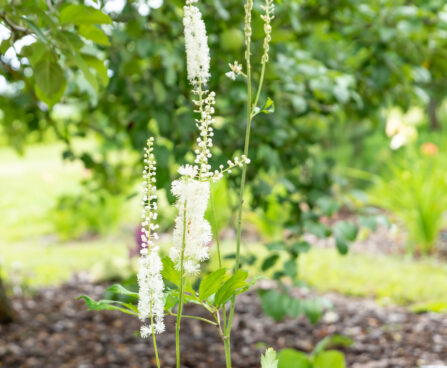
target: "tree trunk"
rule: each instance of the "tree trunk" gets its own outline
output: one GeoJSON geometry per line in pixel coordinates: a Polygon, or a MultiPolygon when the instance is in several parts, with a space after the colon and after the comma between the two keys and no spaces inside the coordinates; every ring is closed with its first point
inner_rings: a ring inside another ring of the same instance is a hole
{"type": "Polygon", "coordinates": [[[438,102],[436,98],[432,96],[429,101],[428,110],[429,119],[430,125],[430,129],[433,131],[437,131],[441,129],[441,128],[437,114],[437,112],[438,102]]]}
{"type": "Polygon", "coordinates": [[[1,277],[0,280],[0,323],[7,323],[12,322],[14,314],[10,303],[5,291],[2,281],[1,277]]]}

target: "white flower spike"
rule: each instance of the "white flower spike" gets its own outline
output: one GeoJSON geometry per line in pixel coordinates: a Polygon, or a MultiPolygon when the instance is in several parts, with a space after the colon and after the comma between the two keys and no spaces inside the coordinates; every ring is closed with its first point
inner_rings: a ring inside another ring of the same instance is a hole
{"type": "Polygon", "coordinates": [[[141,227],[142,231],[141,239],[142,241],[142,248],[140,253],[138,273],[139,295],[138,310],[140,319],[144,324],[149,319],[150,325],[143,324],[140,331],[143,338],[146,338],[153,334],[157,334],[162,333],[165,329],[163,318],[164,316],[164,309],[163,294],[164,286],[161,274],[162,268],[162,263],[158,252],[160,248],[152,241],[159,238],[156,232],[159,226],[154,223],[157,217],[156,189],[155,185],[156,165],[153,149],[154,139],[151,137],[148,141],[145,149],[144,158],[143,182],[142,221],[141,227]]]}

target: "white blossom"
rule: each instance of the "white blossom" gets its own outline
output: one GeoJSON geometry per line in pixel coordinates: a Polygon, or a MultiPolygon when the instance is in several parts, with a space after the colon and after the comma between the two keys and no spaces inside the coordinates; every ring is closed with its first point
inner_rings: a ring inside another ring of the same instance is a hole
{"type": "Polygon", "coordinates": [[[159,226],[153,222],[157,217],[156,189],[155,185],[156,163],[153,153],[153,138],[150,138],[144,153],[143,185],[142,218],[142,231],[141,239],[142,247],[140,254],[138,272],[139,295],[138,308],[140,320],[144,323],[148,320],[149,325],[143,324],[140,331],[143,338],[150,336],[154,332],[155,334],[164,332],[164,321],[163,323],[164,309],[163,293],[164,287],[163,280],[161,274],[162,268],[162,263],[158,252],[160,248],[151,240],[158,238],[157,230],[159,226]]]}
{"type": "Polygon", "coordinates": [[[206,84],[210,76],[210,54],[209,50],[205,24],[202,19],[201,11],[196,6],[191,5],[197,1],[188,0],[184,9],[184,16],[183,20],[185,39],[185,44],[187,59],[187,68],[188,78],[192,84],[203,83],[201,84],[206,84]]]}
{"type": "Polygon", "coordinates": [[[200,181],[186,176],[172,183],[172,192],[177,198],[178,215],[175,221],[175,226],[173,236],[173,246],[170,251],[170,257],[179,271],[182,267],[182,259],[183,261],[183,268],[186,274],[191,275],[200,271],[200,263],[209,258],[208,249],[208,245],[212,238],[211,228],[208,222],[204,217],[210,194],[210,185],[209,181],[200,181]]]}

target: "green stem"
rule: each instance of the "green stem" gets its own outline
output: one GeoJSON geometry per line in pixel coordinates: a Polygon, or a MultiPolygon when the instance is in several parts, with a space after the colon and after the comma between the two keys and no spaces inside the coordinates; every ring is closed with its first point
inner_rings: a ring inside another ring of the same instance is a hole
{"type": "MultiPolygon", "coordinates": [[[[205,318],[197,316],[187,315],[182,314],[182,318],[196,319],[216,326],[218,325],[217,323],[205,318]]],[[[173,316],[178,316],[177,314],[169,313],[166,315],[173,316]]]]}
{"type": "MultiPolygon", "coordinates": [[[[262,66],[261,73],[258,87],[256,95],[254,102],[252,106],[252,109],[255,109],[257,106],[259,99],[260,95],[263,85],[265,73],[266,63],[264,62],[263,61],[262,66]]],[[[252,116],[251,117],[252,119],[252,116]]]]}
{"type": "MultiPolygon", "coordinates": [[[[246,33],[246,63],[247,85],[247,123],[245,135],[244,154],[247,158],[248,156],[249,145],[252,117],[252,97],[251,74],[251,54],[251,23],[251,15],[253,0],[247,0],[247,8],[245,30],[249,32],[249,34],[246,33]]],[[[238,271],[240,267],[240,249],[241,243],[242,221],[243,198],[246,180],[247,165],[244,161],[242,172],[239,197],[237,225],[236,254],[234,272],[238,271]]],[[[231,301],[231,305],[227,323],[225,327],[224,342],[226,358],[226,367],[231,368],[231,348],[230,339],[232,324],[235,308],[235,303],[236,299],[234,295],[231,301]]]]}
{"type": "MultiPolygon", "coordinates": [[[[214,235],[216,240],[218,259],[219,268],[222,268],[222,261],[220,247],[220,242],[217,229],[215,217],[215,213],[214,200],[212,191],[211,190],[210,199],[211,203],[212,223],[213,221],[214,235]]],[[[226,366],[231,368],[231,352],[229,343],[229,339],[226,338],[224,333],[223,336],[225,350],[226,366]]],[[[226,320],[227,314],[225,304],[222,309],[223,325],[225,331],[226,324],[226,320]]]]}
{"type": "Polygon", "coordinates": [[[222,261],[220,247],[220,241],[219,239],[217,226],[215,216],[215,210],[213,192],[211,189],[210,193],[211,211],[211,218],[213,225],[213,229],[214,235],[216,242],[217,248],[218,260],[219,268],[222,268],[222,261]]]}
{"type": "Polygon", "coordinates": [[[157,366],[157,368],[160,368],[160,364],[159,359],[157,346],[155,334],[154,327],[154,320],[152,312],[151,313],[151,323],[152,335],[154,348],[156,360],[157,366]]]}
{"type": "Polygon", "coordinates": [[[231,358],[231,354],[230,339],[224,336],[225,357],[226,361],[226,366],[227,368],[231,368],[232,367],[231,358]]]}
{"type": "Polygon", "coordinates": [[[180,324],[182,316],[183,307],[184,299],[184,286],[185,282],[184,271],[184,253],[186,244],[185,240],[186,236],[186,200],[184,205],[183,224],[182,245],[180,265],[181,264],[180,276],[181,274],[180,288],[179,303],[176,324],[176,367],[180,368],[180,324]]]}

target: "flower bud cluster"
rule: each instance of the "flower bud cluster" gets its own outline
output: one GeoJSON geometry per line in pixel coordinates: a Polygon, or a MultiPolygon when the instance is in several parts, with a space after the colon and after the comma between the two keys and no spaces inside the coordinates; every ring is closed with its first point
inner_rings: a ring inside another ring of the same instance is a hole
{"type": "Polygon", "coordinates": [[[192,91],[199,96],[198,100],[194,100],[194,103],[198,108],[194,111],[199,114],[200,118],[195,120],[197,128],[199,129],[199,136],[197,139],[197,148],[195,151],[196,156],[195,161],[199,169],[199,179],[204,180],[213,175],[210,173],[211,167],[208,162],[212,155],[210,150],[213,145],[212,137],[215,135],[212,126],[215,122],[213,115],[215,111],[214,104],[215,106],[215,92],[202,91],[200,87],[192,91]]]}
{"type": "Polygon", "coordinates": [[[250,54],[250,47],[252,32],[251,21],[252,23],[252,18],[253,0],[247,0],[245,4],[244,5],[245,12],[244,27],[245,38],[246,52],[246,59],[249,60],[250,54]]]}
{"type": "Polygon", "coordinates": [[[152,241],[158,239],[158,235],[156,231],[159,226],[153,222],[157,219],[156,184],[156,163],[153,151],[154,140],[151,136],[148,141],[144,153],[143,186],[141,241],[142,247],[140,254],[138,271],[139,299],[138,305],[139,317],[143,323],[150,319],[150,325],[143,325],[141,328],[141,336],[145,338],[154,333],[162,333],[165,328],[163,319],[164,313],[163,293],[164,287],[163,280],[161,275],[162,267],[162,263],[159,254],[159,247],[152,241]]]}
{"type": "Polygon", "coordinates": [[[227,163],[228,166],[226,168],[223,164],[219,166],[219,170],[215,170],[212,174],[211,179],[215,182],[216,182],[222,178],[224,173],[231,173],[233,168],[239,167],[243,167],[245,163],[247,165],[251,162],[249,158],[244,155],[243,155],[239,158],[240,157],[236,157],[232,160],[234,161],[228,160],[227,163]]]}
{"type": "Polygon", "coordinates": [[[261,5],[262,10],[266,13],[260,17],[264,22],[264,28],[265,36],[264,40],[263,45],[264,52],[262,58],[262,63],[264,64],[268,62],[269,54],[269,46],[271,39],[271,35],[272,29],[271,22],[274,18],[274,12],[275,8],[274,4],[274,0],[265,0],[265,5],[261,5]]]}

